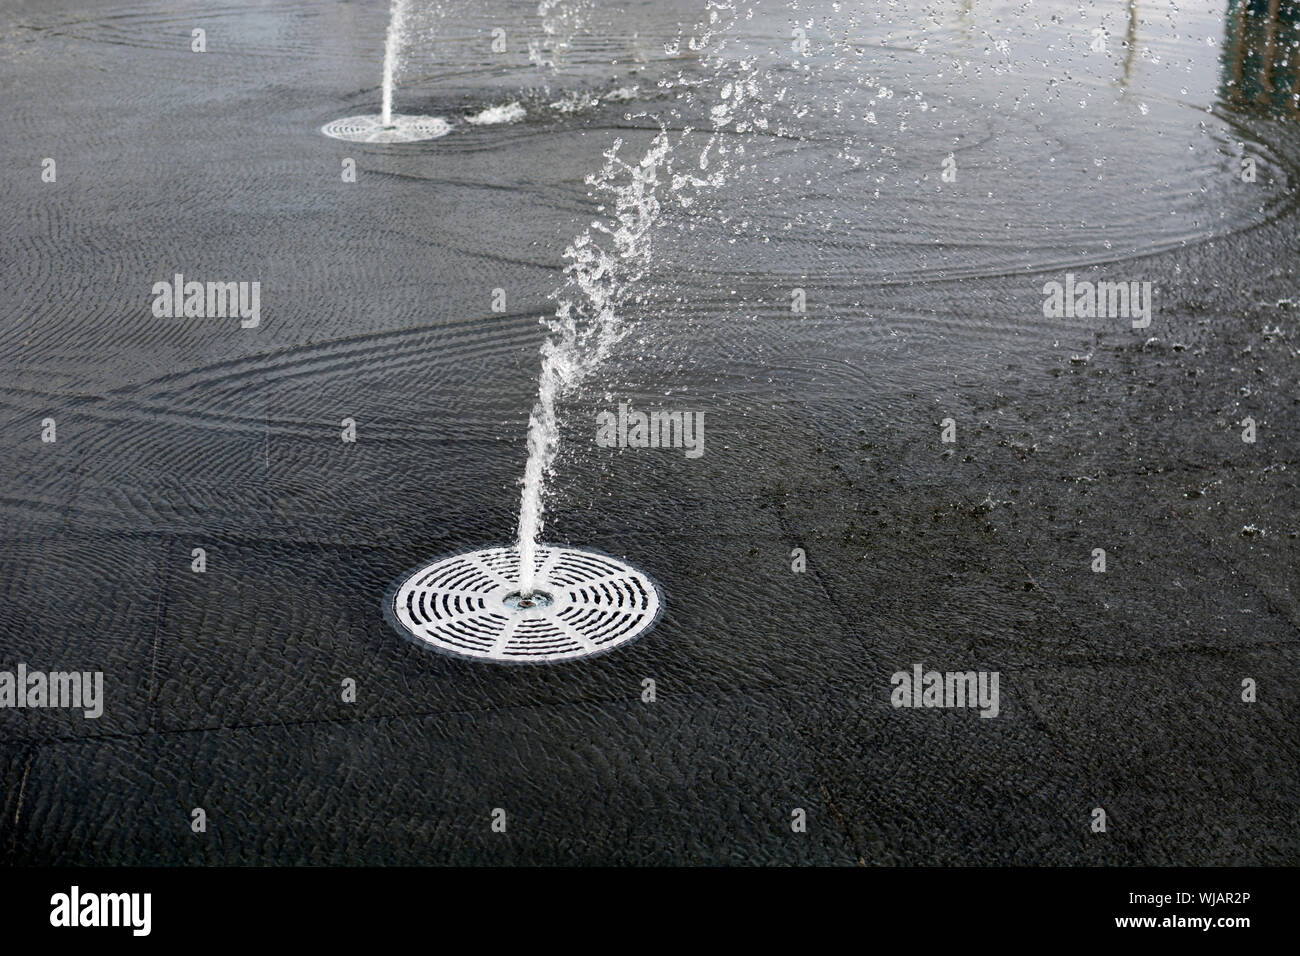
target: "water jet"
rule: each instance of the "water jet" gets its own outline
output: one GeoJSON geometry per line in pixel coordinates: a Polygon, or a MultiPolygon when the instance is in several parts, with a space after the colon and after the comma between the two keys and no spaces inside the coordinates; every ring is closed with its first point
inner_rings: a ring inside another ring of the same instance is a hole
{"type": "Polygon", "coordinates": [[[528,456],[521,484],[520,511],[515,545],[457,554],[406,574],[385,602],[385,612],[399,632],[423,645],[456,656],[503,662],[553,662],[593,656],[630,642],[654,626],[664,605],[662,591],[650,577],[618,560],[595,552],[541,543],[546,488],[560,447],[557,402],[579,390],[590,373],[606,359],[629,327],[621,318],[651,260],[653,230],[659,220],[661,191],[672,182],[665,167],[672,147],[667,129],[663,125],[639,160],[621,158],[621,138],[606,151],[604,168],[587,179],[593,195],[607,199],[601,215],[565,251],[565,285],[555,292],[555,314],[543,320],[550,334],[542,345],[538,393],[527,431],[528,456]]]}
{"type": "Polygon", "coordinates": [[[379,115],[359,115],[333,121],[321,127],[321,133],[334,138],[357,142],[380,143],[397,143],[421,141],[445,136],[451,129],[450,123],[439,117],[393,113],[392,105],[397,73],[401,63],[401,53],[406,26],[406,16],[410,0],[392,0],[389,25],[386,36],[383,69],[381,109],[379,115]]]}

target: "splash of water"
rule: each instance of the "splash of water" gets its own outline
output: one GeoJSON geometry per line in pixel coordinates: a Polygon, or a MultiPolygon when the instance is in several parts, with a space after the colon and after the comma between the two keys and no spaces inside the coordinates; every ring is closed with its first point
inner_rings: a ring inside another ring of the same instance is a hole
{"type": "Polygon", "coordinates": [[[574,36],[586,26],[586,22],[594,7],[594,0],[540,0],[536,11],[542,30],[542,38],[529,41],[529,60],[536,66],[557,71],[561,68],[574,36]]]}
{"type": "Polygon", "coordinates": [[[527,114],[525,109],[517,100],[504,105],[488,107],[475,114],[465,117],[468,124],[479,126],[512,123],[524,119],[527,114]]]}
{"type": "Polygon", "coordinates": [[[392,103],[395,81],[395,75],[401,64],[401,47],[405,30],[406,16],[409,0],[392,0],[390,8],[390,20],[386,37],[383,70],[381,120],[382,127],[392,127],[392,103]]]}

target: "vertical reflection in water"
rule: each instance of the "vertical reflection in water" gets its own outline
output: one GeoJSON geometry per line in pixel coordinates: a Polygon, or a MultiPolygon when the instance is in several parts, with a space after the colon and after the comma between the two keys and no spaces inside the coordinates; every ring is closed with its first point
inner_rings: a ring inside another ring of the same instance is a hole
{"type": "Polygon", "coordinates": [[[973,4],[974,0],[963,0],[961,8],[958,15],[959,31],[961,38],[968,47],[971,43],[972,37],[971,29],[972,25],[973,4]]]}
{"type": "Polygon", "coordinates": [[[1297,79],[1297,61],[1300,57],[1300,0],[1229,0],[1225,28],[1221,97],[1236,108],[1252,108],[1296,118],[1300,116],[1300,83],[1297,79]]]}
{"type": "Polygon", "coordinates": [[[1139,20],[1137,0],[1129,0],[1128,9],[1129,15],[1125,42],[1126,53],[1121,87],[1126,88],[1130,85],[1136,58],[1138,26],[1139,20]]]}
{"type": "Polygon", "coordinates": [[[1279,0],[1270,0],[1267,18],[1265,24],[1265,34],[1263,60],[1261,70],[1261,84],[1264,90],[1270,93],[1275,92],[1272,77],[1273,62],[1277,36],[1277,20],[1279,9],[1279,0]]]}

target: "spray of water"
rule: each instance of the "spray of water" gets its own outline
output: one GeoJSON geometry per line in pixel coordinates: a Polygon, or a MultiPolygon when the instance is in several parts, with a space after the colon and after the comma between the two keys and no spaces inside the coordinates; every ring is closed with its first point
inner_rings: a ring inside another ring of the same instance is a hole
{"type": "Polygon", "coordinates": [[[542,528],[542,498],[545,482],[554,464],[559,441],[555,402],[578,387],[589,372],[602,362],[623,333],[622,307],[651,258],[651,233],[660,213],[657,191],[661,183],[661,168],[670,148],[667,131],[661,130],[639,162],[631,165],[618,157],[623,142],[618,139],[605,155],[605,164],[600,173],[587,179],[588,185],[611,198],[606,215],[594,223],[565,250],[567,284],[557,295],[557,310],[547,322],[550,334],[543,346],[538,400],[531,415],[528,436],[528,459],[524,473],[519,528],[519,546],[521,563],[520,592],[528,597],[534,589],[534,547],[542,528]]]}
{"type": "Polygon", "coordinates": [[[542,38],[529,41],[529,61],[537,66],[557,71],[563,66],[565,57],[576,34],[584,28],[594,6],[594,0],[540,0],[536,11],[542,31],[542,38]]]}
{"type": "Polygon", "coordinates": [[[392,0],[390,8],[390,19],[385,42],[385,51],[383,69],[381,121],[383,127],[388,128],[392,126],[392,102],[396,74],[401,64],[401,49],[406,23],[406,17],[409,0],[392,0]]]}
{"type": "MultiPolygon", "coordinates": [[[[725,179],[725,167],[716,167],[707,175],[674,175],[672,168],[674,145],[663,126],[639,161],[630,163],[618,157],[623,142],[616,139],[600,172],[586,179],[592,194],[604,199],[601,214],[565,251],[565,283],[555,295],[557,307],[553,316],[545,320],[550,334],[542,347],[538,399],[530,418],[527,443],[528,457],[523,478],[518,536],[521,595],[531,595],[536,586],[535,547],[543,528],[544,493],[560,447],[556,403],[579,388],[587,376],[602,362],[627,330],[623,311],[651,260],[653,230],[659,219],[665,185],[683,209],[692,205],[691,193],[719,187],[725,179]]],[[[736,21],[733,17],[720,27],[719,11],[732,12],[729,3],[710,3],[710,28],[693,42],[700,48],[736,21]]],[[[731,122],[731,104],[711,114],[715,121],[731,122]]],[[[698,170],[707,170],[710,141],[699,157],[698,170]]],[[[690,134],[689,130],[677,138],[678,149],[690,134]]],[[[728,82],[725,95],[734,101],[728,82]]]]}

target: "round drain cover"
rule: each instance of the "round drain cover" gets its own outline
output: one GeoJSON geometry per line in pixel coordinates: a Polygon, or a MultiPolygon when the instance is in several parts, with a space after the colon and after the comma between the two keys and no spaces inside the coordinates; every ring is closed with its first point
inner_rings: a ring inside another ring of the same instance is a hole
{"type": "Polygon", "coordinates": [[[328,136],[349,141],[375,143],[399,143],[421,141],[445,136],[453,128],[446,120],[436,117],[394,114],[389,125],[385,126],[380,115],[355,116],[332,121],[321,127],[321,132],[328,136]]]}
{"type": "Polygon", "coordinates": [[[587,550],[540,544],[536,546],[536,589],[529,597],[519,594],[519,551],[513,547],[496,547],[449,556],[413,571],[400,580],[385,603],[385,613],[401,634],[423,645],[452,655],[497,662],[554,662],[593,656],[630,642],[655,625],[663,607],[662,591],[650,577],[614,558],[587,550]]]}

